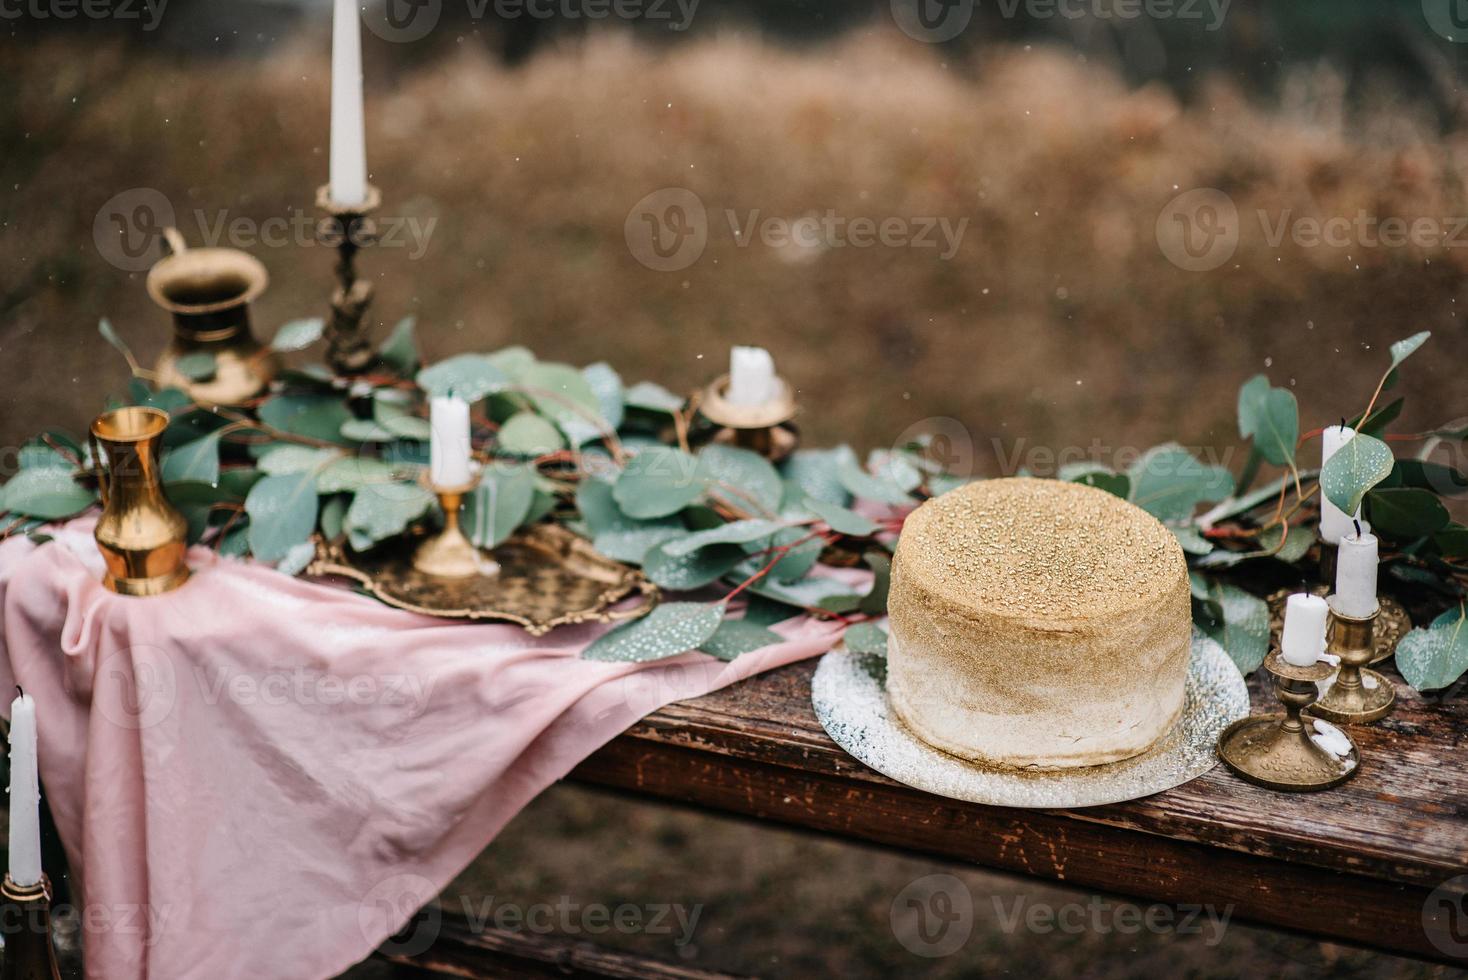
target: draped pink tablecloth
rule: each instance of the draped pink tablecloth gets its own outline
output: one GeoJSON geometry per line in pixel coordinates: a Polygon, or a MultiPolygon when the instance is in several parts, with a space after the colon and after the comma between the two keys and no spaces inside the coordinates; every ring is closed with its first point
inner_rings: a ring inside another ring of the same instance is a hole
{"type": "Polygon", "coordinates": [[[72,868],[79,881],[88,977],[102,980],[330,977],[365,957],[450,882],[530,800],[602,745],[658,707],[827,650],[839,636],[839,626],[802,617],[776,627],[784,642],[725,663],[695,652],[647,665],[586,662],[577,656],[604,627],[567,627],[535,640],[514,626],[449,623],[389,608],[369,598],[195,549],[191,582],[172,594],[146,599],[115,596],[103,588],[89,519],[55,529],[55,541],[39,546],[20,538],[0,544],[0,691],[19,683],[37,701],[41,779],[72,868]]]}

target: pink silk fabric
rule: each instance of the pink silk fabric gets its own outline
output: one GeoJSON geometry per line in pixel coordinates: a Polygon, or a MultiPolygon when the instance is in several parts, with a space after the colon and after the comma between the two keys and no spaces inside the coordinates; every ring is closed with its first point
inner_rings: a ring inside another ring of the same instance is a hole
{"type": "Polygon", "coordinates": [[[825,651],[840,638],[840,626],[801,616],[776,627],[785,641],[726,663],[696,652],[645,665],[589,662],[578,655],[605,627],[564,627],[538,640],[509,625],[451,623],[396,610],[342,588],[290,578],[269,568],[194,549],[192,579],[176,593],[144,599],[116,596],[103,588],[89,518],[54,529],[55,541],[39,546],[20,538],[0,544],[0,691],[20,685],[37,700],[40,778],[80,891],[88,978],[98,980],[332,977],[366,956],[444,888],[529,801],[601,746],[656,708],[825,651]]]}

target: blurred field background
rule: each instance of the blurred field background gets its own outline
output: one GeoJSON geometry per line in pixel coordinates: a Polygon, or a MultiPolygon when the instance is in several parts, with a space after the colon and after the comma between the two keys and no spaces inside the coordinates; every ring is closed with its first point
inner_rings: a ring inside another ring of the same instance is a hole
{"type": "MultiPolygon", "coordinates": [[[[392,43],[364,30],[369,168],[385,199],[382,217],[433,225],[424,249],[378,247],[362,263],[377,278],[376,333],[413,313],[428,358],[522,342],[547,359],[612,362],[629,382],[649,377],[684,392],[723,370],[731,342],[766,345],[800,393],[807,444],[887,445],[920,419],[955,418],[973,435],[979,473],[1010,472],[1032,447],[1082,447],[1104,462],[1170,438],[1223,455],[1236,445],[1235,392],[1256,371],[1296,390],[1307,430],[1359,412],[1385,365],[1387,343],[1426,328],[1435,336],[1404,372],[1402,433],[1468,416],[1468,342],[1460,309],[1468,248],[1468,135],[1462,49],[1429,30],[1419,3],[1303,3],[1232,9],[1216,31],[1186,22],[1005,18],[985,4],[961,38],[936,46],[903,35],[882,3],[771,2],[699,6],[691,26],[478,21],[449,1],[437,29],[416,43],[392,43]],[[738,242],[724,214],[930,218],[969,222],[953,258],[915,247],[778,247],[738,242]],[[633,258],[623,228],[637,201],[665,187],[692,190],[708,209],[708,248],[686,270],[655,272],[633,258]],[[1180,269],[1158,244],[1158,217],[1178,193],[1207,186],[1227,193],[1241,217],[1237,252],[1213,271],[1180,269]],[[1405,246],[1270,244],[1267,228],[1295,217],[1357,216],[1432,219],[1449,241],[1405,246]]],[[[168,327],[135,273],[112,265],[93,231],[116,196],[149,189],[165,196],[193,244],[221,222],[307,216],[327,169],[329,39],[319,4],[196,1],[169,9],[153,33],[119,22],[0,21],[0,446],[13,447],[47,425],[82,432],[108,393],[125,388],[128,368],[95,332],[105,314],[146,362],[162,348],[168,327]]],[[[450,892],[495,894],[497,901],[679,901],[708,907],[696,943],[679,951],[658,937],[606,938],[710,968],[788,976],[987,975],[1004,972],[1112,978],[1161,969],[1194,975],[1443,976],[1444,970],[1232,925],[1220,948],[1179,937],[1007,935],[993,919],[987,895],[1085,902],[1053,887],[964,870],[982,926],[959,954],[928,962],[902,949],[887,923],[891,899],[930,863],[562,787],[536,802],[450,892]]],[[[332,254],[303,241],[251,247],[273,277],[255,312],[258,333],[326,309],[332,254]]]]}

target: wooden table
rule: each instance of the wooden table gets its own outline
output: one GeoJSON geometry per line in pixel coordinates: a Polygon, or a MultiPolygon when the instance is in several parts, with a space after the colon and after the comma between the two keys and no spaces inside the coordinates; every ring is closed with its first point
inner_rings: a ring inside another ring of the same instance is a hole
{"type": "MultiPolygon", "coordinates": [[[[942,857],[1162,902],[1231,904],[1239,918],[1432,960],[1468,963],[1432,942],[1423,927],[1424,904],[1437,885],[1468,872],[1468,701],[1461,696],[1433,705],[1398,682],[1398,709],[1376,725],[1350,728],[1363,756],[1362,772],[1340,789],[1316,794],[1277,794],[1247,785],[1220,766],[1186,785],[1138,801],[1076,810],[1026,810],[982,806],[937,797],[890,780],[850,757],[823,732],[809,702],[813,661],[787,667],[710,695],[661,709],[576,768],[572,779],[942,857]]],[[[1279,710],[1278,702],[1257,675],[1249,682],[1256,712],[1279,710]]],[[[1460,931],[1468,946],[1467,915],[1460,931]]]]}

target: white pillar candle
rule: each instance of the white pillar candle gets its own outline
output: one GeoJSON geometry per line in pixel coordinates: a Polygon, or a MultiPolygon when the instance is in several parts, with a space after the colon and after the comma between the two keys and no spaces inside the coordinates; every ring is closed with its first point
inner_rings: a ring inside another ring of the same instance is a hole
{"type": "Polygon", "coordinates": [[[357,0],[335,0],[333,22],[329,188],[332,201],[341,205],[362,205],[366,200],[367,192],[360,34],[360,14],[357,0]]]}
{"type": "Polygon", "coordinates": [[[1283,659],[1293,666],[1308,666],[1315,663],[1324,651],[1329,606],[1324,598],[1303,592],[1288,596],[1282,632],[1281,649],[1283,659]]]}
{"type": "Polygon", "coordinates": [[[470,482],[470,439],[469,404],[461,398],[452,395],[431,398],[430,481],[436,487],[460,487],[470,482]]]}
{"type": "Polygon", "coordinates": [[[766,404],[774,398],[776,393],[776,377],[772,358],[767,350],[757,347],[736,346],[730,349],[730,380],[725,399],[732,404],[744,406],[757,406],[766,404]]]}
{"type": "Polygon", "coordinates": [[[1341,538],[1337,561],[1334,608],[1343,615],[1358,618],[1368,618],[1377,611],[1378,540],[1374,534],[1364,530],[1341,538]]]}
{"type": "Polygon", "coordinates": [[[42,872],[41,861],[39,807],[39,783],[37,765],[37,735],[35,705],[31,697],[22,693],[11,704],[9,744],[10,787],[9,794],[9,877],[18,886],[32,886],[40,881],[42,872]]]}
{"type": "MultiPolygon", "coordinates": [[[[1320,537],[1327,544],[1335,544],[1354,531],[1352,521],[1360,518],[1359,507],[1353,515],[1348,515],[1326,498],[1323,487],[1320,491],[1321,500],[1320,537]]],[[[1354,429],[1341,425],[1325,427],[1322,434],[1322,466],[1356,434],[1354,429]]]]}

